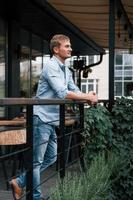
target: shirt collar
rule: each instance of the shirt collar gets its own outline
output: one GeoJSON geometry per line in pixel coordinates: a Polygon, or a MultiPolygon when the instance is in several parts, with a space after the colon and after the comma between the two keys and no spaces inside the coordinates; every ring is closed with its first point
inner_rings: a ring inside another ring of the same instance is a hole
{"type": "Polygon", "coordinates": [[[65,64],[61,62],[57,57],[53,55],[53,57],[52,58],[56,60],[62,70],[64,70],[65,65],[63,65],[65,64]]]}

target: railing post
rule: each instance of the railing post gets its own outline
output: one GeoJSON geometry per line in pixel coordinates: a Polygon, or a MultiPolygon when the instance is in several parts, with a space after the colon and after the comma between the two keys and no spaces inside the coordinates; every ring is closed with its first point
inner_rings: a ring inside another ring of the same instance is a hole
{"type": "Polygon", "coordinates": [[[29,107],[28,105],[26,110],[27,126],[27,147],[31,148],[29,149],[31,150],[28,150],[26,157],[26,172],[27,170],[26,177],[26,200],[33,200],[33,105],[29,105],[29,107]]]}
{"type": "Polygon", "coordinates": [[[115,16],[115,4],[116,0],[109,0],[109,107],[108,107],[110,112],[111,111],[114,103],[114,64],[115,48],[115,19],[116,21],[115,16]]]}
{"type": "MultiPolygon", "coordinates": [[[[82,130],[83,132],[84,130],[84,104],[79,104],[80,118],[80,127],[82,130]]],[[[80,146],[79,145],[79,149],[80,163],[81,167],[83,171],[85,171],[85,167],[84,156],[84,149],[80,146]]],[[[84,140],[83,139],[82,135],[79,135],[79,140],[80,142],[84,140]]]]}
{"type": "Polygon", "coordinates": [[[82,103],[83,104],[79,104],[80,118],[80,125],[81,129],[85,130],[84,129],[84,104],[82,103]]]}
{"type": "Polygon", "coordinates": [[[60,105],[60,125],[59,130],[61,138],[60,139],[60,144],[59,142],[60,146],[60,157],[59,155],[60,159],[59,157],[60,169],[60,177],[63,178],[64,178],[65,174],[65,104],[61,104],[63,105],[60,105]]]}

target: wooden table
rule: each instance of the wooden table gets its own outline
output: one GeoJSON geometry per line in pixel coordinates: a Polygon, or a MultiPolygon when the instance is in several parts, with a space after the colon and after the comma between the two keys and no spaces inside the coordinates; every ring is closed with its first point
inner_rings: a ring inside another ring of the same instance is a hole
{"type": "Polygon", "coordinates": [[[19,117],[9,120],[0,120],[0,126],[24,126],[26,123],[26,119],[24,118],[17,118],[19,117]]]}
{"type": "Polygon", "coordinates": [[[15,145],[22,144],[26,143],[26,128],[24,127],[26,123],[26,120],[23,118],[15,118],[11,120],[0,120],[0,145],[15,145]]]}

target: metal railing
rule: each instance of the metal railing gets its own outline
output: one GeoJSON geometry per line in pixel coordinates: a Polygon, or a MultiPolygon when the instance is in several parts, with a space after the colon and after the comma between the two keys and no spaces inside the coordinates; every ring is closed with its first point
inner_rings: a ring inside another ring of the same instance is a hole
{"type": "MultiPolygon", "coordinates": [[[[36,105],[59,105],[59,124],[57,138],[59,148],[58,146],[57,160],[58,170],[46,179],[41,182],[41,184],[42,184],[54,176],[58,173],[59,173],[61,178],[64,178],[66,170],[66,168],[70,165],[71,165],[78,160],[80,160],[81,166],[84,167],[83,153],[81,148],[82,138],[81,134],[79,133],[82,133],[84,129],[84,103],[86,102],[80,101],[63,100],[57,99],[50,99],[42,100],[38,99],[22,98],[7,98],[3,99],[0,99],[0,106],[25,106],[26,108],[26,140],[26,144],[20,149],[19,150],[8,153],[9,154],[0,155],[0,162],[4,163],[5,160],[11,159],[15,157],[17,155],[24,153],[26,153],[26,159],[29,162],[25,162],[26,178],[26,192],[22,197],[26,196],[26,200],[30,200],[33,199],[33,189],[34,191],[33,184],[33,106],[36,105]],[[65,120],[66,114],[66,106],[67,104],[72,105],[78,105],[78,118],[76,115],[76,122],[74,126],[77,127],[73,130],[69,131],[66,132],[65,120]],[[68,162],[69,158],[69,151],[73,152],[75,148],[78,148],[78,154],[77,158],[76,158],[70,162],[68,162]],[[75,134],[77,138],[78,138],[75,144],[71,146],[71,139],[75,134]],[[69,140],[65,139],[69,137],[69,140]]],[[[13,177],[7,177],[7,182],[13,177]]],[[[16,174],[15,177],[17,176],[16,174]]]]}

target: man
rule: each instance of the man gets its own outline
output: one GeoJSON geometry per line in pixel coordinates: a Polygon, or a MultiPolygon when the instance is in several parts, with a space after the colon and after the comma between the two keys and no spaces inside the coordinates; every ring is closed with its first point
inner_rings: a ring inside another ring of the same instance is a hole
{"type": "MultiPolygon", "coordinates": [[[[92,90],[87,94],[81,92],[77,86],[73,82],[71,73],[65,65],[65,60],[71,57],[72,50],[70,40],[67,36],[61,34],[53,36],[50,42],[50,48],[53,56],[45,65],[42,71],[38,85],[37,93],[36,98],[43,99],[59,98],[62,99],[85,100],[92,104],[97,104],[97,96],[92,90]]],[[[34,200],[38,200],[42,199],[41,195],[40,184],[40,172],[44,171],[45,169],[56,161],[57,153],[57,143],[56,138],[55,127],[59,122],[59,106],[53,105],[45,106],[47,105],[38,105],[34,107],[34,115],[33,122],[34,126],[33,135],[33,142],[34,146],[33,151],[34,151],[33,166],[33,182],[35,188],[33,194],[34,200]]],[[[25,185],[25,173],[23,175],[11,181],[11,185],[13,190],[14,198],[19,199],[22,194],[22,189],[25,185]]]]}

